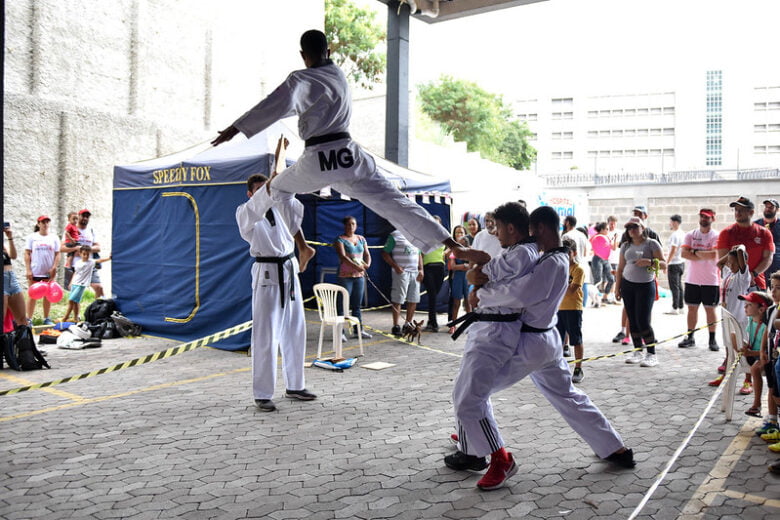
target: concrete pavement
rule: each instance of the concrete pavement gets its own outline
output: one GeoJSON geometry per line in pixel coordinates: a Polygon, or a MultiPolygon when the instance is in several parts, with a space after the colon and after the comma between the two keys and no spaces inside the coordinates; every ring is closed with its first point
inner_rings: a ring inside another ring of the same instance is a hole
{"type": "MultiPolygon", "coordinates": [[[[402,519],[427,518],[628,518],[701,414],[714,390],[705,384],[714,377],[723,353],[706,350],[706,333],[701,330],[697,349],[677,349],[677,340],[658,347],[660,366],[650,369],[624,363],[624,356],[587,363],[582,386],[634,450],[638,465],[634,470],[619,469],[599,460],[527,380],[495,396],[494,405],[503,434],[520,467],[504,488],[489,493],[476,490],[477,473],[450,471],[441,458],[455,449],[447,439],[453,429],[450,393],[466,337],[454,342],[445,334],[423,333],[421,346],[411,346],[377,334],[365,343],[366,354],[355,367],[340,373],[307,367],[307,387],[320,397],[311,403],[277,397],[278,412],[258,413],[251,400],[249,360],[244,354],[203,348],[149,364],[54,387],[0,397],[0,476],[0,517],[9,519],[110,518],[259,518],[286,519],[383,518],[402,519]],[[396,364],[377,372],[359,366],[376,360],[396,364]]],[[[761,421],[743,415],[753,396],[737,396],[734,420],[727,424],[717,405],[637,518],[675,519],[772,519],[780,513],[780,478],[767,472],[766,466],[778,458],[751,432],[761,421]]],[[[48,347],[51,371],[22,372],[0,371],[0,390],[73,375],[168,348],[176,343],[154,338],[112,340],[97,350],[66,351],[48,347]]],[[[626,349],[610,342],[618,329],[620,306],[585,310],[584,326],[586,355],[606,354],[626,349]]],[[[659,339],[685,332],[685,316],[664,316],[668,301],[658,301],[653,321],[659,339]]],[[[379,310],[363,314],[368,327],[389,331],[390,314],[379,310]]],[[[319,325],[315,313],[308,313],[308,359],[316,353],[319,325]]],[[[344,354],[357,353],[352,340],[344,354]]]]}

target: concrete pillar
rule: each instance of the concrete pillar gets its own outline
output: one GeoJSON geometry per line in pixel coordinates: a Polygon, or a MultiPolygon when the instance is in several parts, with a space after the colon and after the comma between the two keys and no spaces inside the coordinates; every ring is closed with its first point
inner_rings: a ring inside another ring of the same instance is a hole
{"type": "Polygon", "coordinates": [[[388,2],[387,42],[387,79],[385,153],[386,158],[404,167],[408,166],[409,94],[409,25],[410,13],[409,6],[405,4],[401,5],[400,12],[398,2],[388,2]]]}

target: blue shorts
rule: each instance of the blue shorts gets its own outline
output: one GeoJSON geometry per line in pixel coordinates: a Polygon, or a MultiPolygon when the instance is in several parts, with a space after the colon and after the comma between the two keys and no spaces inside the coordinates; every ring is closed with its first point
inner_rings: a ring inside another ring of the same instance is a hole
{"type": "Polygon", "coordinates": [[[466,271],[454,271],[451,281],[451,297],[454,299],[463,299],[468,297],[469,285],[466,279],[466,271]]]}
{"type": "Polygon", "coordinates": [[[77,285],[71,285],[68,301],[72,301],[76,303],[80,303],[84,292],[86,288],[85,286],[77,285]]]}
{"type": "Polygon", "coordinates": [[[774,394],[776,398],[780,398],[780,356],[775,363],[775,379],[774,394]]]}
{"type": "Polygon", "coordinates": [[[19,285],[18,280],[13,270],[4,271],[4,295],[8,295],[8,296],[20,293],[22,292],[21,286],[19,285]]]}

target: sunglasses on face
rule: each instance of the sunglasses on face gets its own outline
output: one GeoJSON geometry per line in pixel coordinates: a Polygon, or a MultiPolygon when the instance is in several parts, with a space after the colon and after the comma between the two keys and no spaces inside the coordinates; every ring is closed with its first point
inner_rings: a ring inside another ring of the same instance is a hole
{"type": "Polygon", "coordinates": [[[626,228],[628,231],[640,229],[638,225],[629,225],[631,226],[627,226],[626,228]]]}

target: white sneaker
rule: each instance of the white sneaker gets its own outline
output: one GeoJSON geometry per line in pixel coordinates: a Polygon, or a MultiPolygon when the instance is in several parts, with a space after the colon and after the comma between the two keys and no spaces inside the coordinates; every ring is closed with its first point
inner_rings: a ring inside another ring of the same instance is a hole
{"type": "Polygon", "coordinates": [[[663,313],[666,315],[678,315],[679,313],[677,309],[672,309],[663,313]]]}
{"type": "Polygon", "coordinates": [[[630,364],[636,364],[641,363],[644,361],[644,357],[641,351],[635,351],[627,357],[625,361],[625,363],[630,364]]]}
{"type": "Polygon", "coordinates": [[[685,310],[681,308],[682,309],[678,309],[677,312],[678,315],[682,315],[685,314],[685,310]]]}
{"type": "Polygon", "coordinates": [[[653,367],[657,366],[659,362],[658,361],[656,356],[657,355],[648,353],[645,357],[640,364],[641,367],[653,367]]]}

